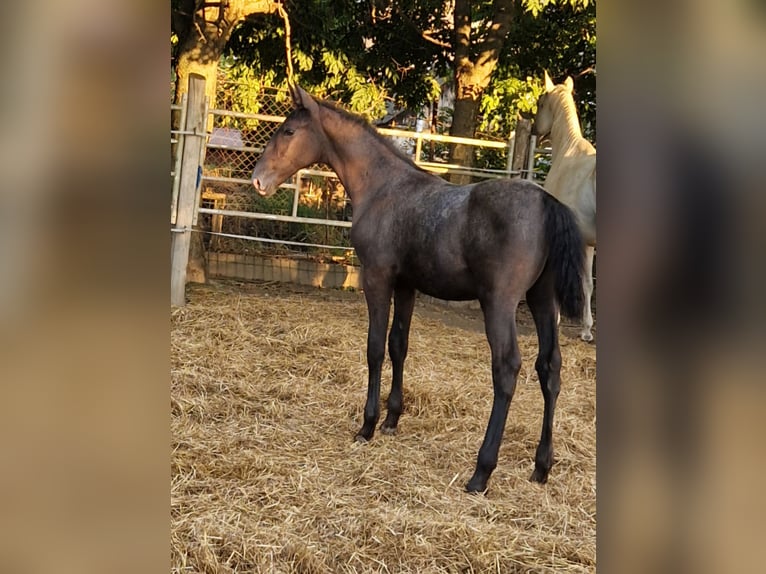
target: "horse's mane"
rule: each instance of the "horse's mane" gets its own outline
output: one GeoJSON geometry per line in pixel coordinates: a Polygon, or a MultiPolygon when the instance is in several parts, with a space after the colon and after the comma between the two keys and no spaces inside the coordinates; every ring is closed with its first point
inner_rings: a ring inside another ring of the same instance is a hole
{"type": "Polygon", "coordinates": [[[317,104],[321,107],[328,109],[336,113],[346,120],[361,127],[388,150],[399,158],[405,161],[417,170],[428,173],[412,161],[411,157],[407,155],[400,149],[389,139],[380,134],[375,127],[362,117],[347,111],[332,102],[316,99],[317,104]]]}
{"type": "Polygon", "coordinates": [[[577,136],[582,137],[582,130],[574,99],[570,91],[565,87],[561,85],[557,85],[548,95],[557,105],[556,113],[554,121],[560,119],[567,125],[571,126],[570,130],[575,127],[578,133],[571,133],[572,136],[577,136]]]}

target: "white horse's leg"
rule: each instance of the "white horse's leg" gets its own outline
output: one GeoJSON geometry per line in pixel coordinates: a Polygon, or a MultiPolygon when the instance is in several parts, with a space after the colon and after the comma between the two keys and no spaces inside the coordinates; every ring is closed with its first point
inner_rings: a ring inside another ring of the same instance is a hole
{"type": "Polygon", "coordinates": [[[591,331],[593,324],[593,320],[591,308],[591,302],[593,290],[593,265],[595,250],[594,246],[586,246],[583,278],[584,296],[584,302],[583,325],[580,336],[582,340],[589,342],[593,340],[593,335],[591,331]]]}

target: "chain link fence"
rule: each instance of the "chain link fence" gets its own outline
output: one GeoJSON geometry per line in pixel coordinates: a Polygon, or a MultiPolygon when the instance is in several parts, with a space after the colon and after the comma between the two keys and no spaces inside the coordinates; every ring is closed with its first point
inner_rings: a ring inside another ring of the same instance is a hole
{"type": "MultiPolygon", "coordinates": [[[[271,89],[265,89],[259,94],[256,114],[224,110],[210,110],[212,123],[203,167],[201,205],[199,227],[205,234],[204,243],[208,251],[208,259],[215,258],[217,253],[305,256],[317,259],[354,259],[348,235],[351,217],[351,207],[337,178],[327,166],[316,165],[304,170],[281,187],[273,197],[264,198],[254,193],[250,179],[252,172],[266,145],[292,107],[286,93],[271,89]],[[344,222],[339,227],[332,222],[344,222]]],[[[227,104],[225,94],[220,103],[227,104]]]]}

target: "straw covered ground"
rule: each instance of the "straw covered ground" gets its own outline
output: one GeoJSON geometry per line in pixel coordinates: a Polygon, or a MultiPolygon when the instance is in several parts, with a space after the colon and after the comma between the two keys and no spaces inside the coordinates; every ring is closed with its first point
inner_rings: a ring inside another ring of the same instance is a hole
{"type": "MultiPolygon", "coordinates": [[[[352,441],[360,425],[366,390],[366,310],[363,294],[271,283],[220,283],[188,288],[188,306],[172,311],[172,434],[171,535],[173,572],[355,573],[456,572],[595,572],[595,347],[579,341],[575,326],[562,326],[562,386],[554,428],[555,463],[547,486],[529,482],[542,416],[542,399],[534,367],[537,345],[528,314],[522,307],[520,343],[524,362],[507,424],[499,462],[485,495],[468,495],[462,488],[472,473],[489,414],[492,397],[489,352],[479,311],[417,300],[404,381],[405,408],[396,437],[377,434],[367,445],[352,441]]],[[[385,366],[382,401],[387,395],[391,369],[385,366]]]]}

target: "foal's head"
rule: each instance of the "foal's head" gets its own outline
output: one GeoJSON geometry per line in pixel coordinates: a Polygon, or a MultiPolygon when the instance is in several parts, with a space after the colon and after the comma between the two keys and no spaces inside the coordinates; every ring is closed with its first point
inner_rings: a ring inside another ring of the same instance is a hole
{"type": "Polygon", "coordinates": [[[537,112],[534,121],[532,131],[535,136],[542,137],[548,135],[552,130],[554,118],[554,104],[558,93],[565,93],[571,94],[573,89],[573,81],[571,77],[567,77],[564,84],[554,85],[546,70],[544,79],[545,83],[545,91],[538,100],[537,105],[537,112]]]}
{"type": "Polygon", "coordinates": [[[319,121],[319,104],[299,86],[291,86],[294,109],[274,134],[267,145],[252,174],[252,183],[259,194],[266,197],[273,195],[279,185],[300,169],[317,162],[321,159],[325,137],[319,121]]]}

